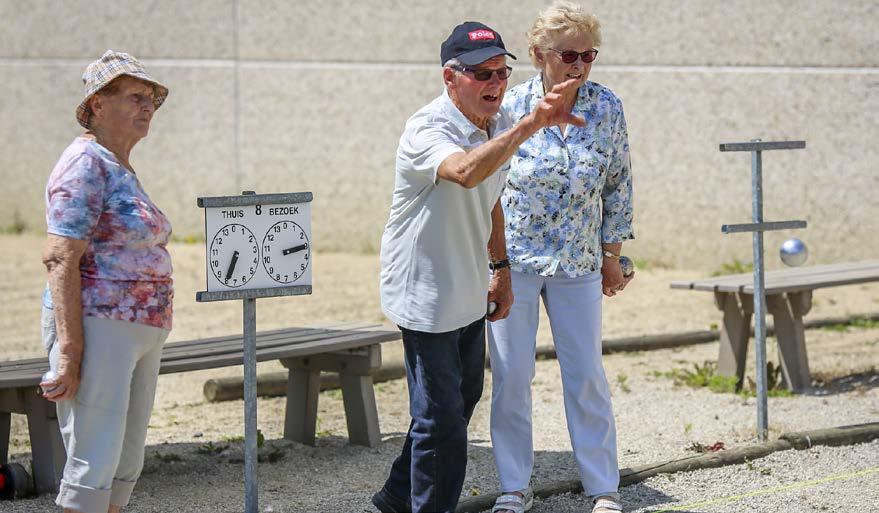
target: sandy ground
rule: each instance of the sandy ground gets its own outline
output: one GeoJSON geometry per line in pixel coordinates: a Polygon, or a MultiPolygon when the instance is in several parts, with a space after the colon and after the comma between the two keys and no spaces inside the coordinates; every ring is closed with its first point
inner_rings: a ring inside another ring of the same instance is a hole
{"type": "MultiPolygon", "coordinates": [[[[241,374],[241,367],[161,376],[150,430],[145,469],[129,511],[149,512],[170,511],[212,512],[241,511],[243,492],[240,437],[243,433],[243,401],[207,404],[201,392],[205,379],[241,374]]],[[[397,453],[408,422],[405,380],[375,385],[384,442],[374,449],[348,445],[340,393],[332,391],[321,394],[317,447],[307,447],[282,440],[284,398],[259,399],[260,428],[267,440],[260,472],[261,505],[277,512],[372,512],[368,498],[382,483],[389,465],[397,453]]],[[[684,348],[608,355],[604,360],[613,395],[618,432],[620,463],[623,467],[688,455],[694,442],[712,444],[721,440],[729,447],[754,442],[755,407],[753,399],[678,386],[656,374],[717,358],[717,343],[684,348]]],[[[770,398],[770,433],[879,421],[879,328],[849,328],[845,331],[813,330],[806,332],[813,375],[836,382],[801,396],[770,398]]],[[[372,255],[317,254],[315,260],[313,296],[258,301],[258,329],[334,321],[385,322],[378,301],[378,256],[372,255]]],[[[605,302],[604,331],[606,337],[706,329],[720,321],[709,294],[668,289],[670,280],[706,276],[708,271],[653,269],[642,270],[625,294],[605,302]]],[[[0,342],[0,361],[39,355],[39,302],[45,278],[39,259],[42,239],[31,236],[0,236],[0,290],[8,301],[0,322],[5,337],[0,342]]],[[[194,301],[195,291],[204,289],[203,249],[200,245],[172,245],[176,279],[175,326],[170,341],[239,332],[242,310],[238,302],[199,304],[194,301]]],[[[539,361],[534,385],[535,483],[577,478],[565,425],[557,361],[539,361]]],[[[493,492],[497,486],[488,429],[491,376],[488,372],[485,393],[471,424],[470,460],[464,494],[493,492]]],[[[879,284],[817,290],[810,318],[879,312],[879,284]]],[[[27,461],[29,449],[23,416],[13,416],[10,452],[13,460],[27,461]]],[[[50,497],[0,505],[1,511],[51,511],[50,497]]],[[[539,344],[551,344],[545,316],[539,332],[539,344]]],[[[384,349],[386,359],[399,358],[399,347],[389,343],[384,349]]],[[[857,451],[841,449],[852,461],[853,468],[861,468],[857,451]]],[[[260,371],[280,370],[280,364],[260,363],[260,371]]],[[[573,498],[575,506],[587,511],[581,496],[573,498]]],[[[864,483],[877,483],[873,473],[864,483]]]]}

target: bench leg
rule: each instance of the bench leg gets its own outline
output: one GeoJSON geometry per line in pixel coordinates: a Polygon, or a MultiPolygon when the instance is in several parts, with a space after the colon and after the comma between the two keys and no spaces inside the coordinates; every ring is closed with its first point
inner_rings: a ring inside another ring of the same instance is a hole
{"type": "Polygon", "coordinates": [[[366,376],[351,375],[342,373],[340,377],[350,443],[353,444],[374,447],[380,443],[380,431],[372,377],[366,376]]]}
{"type": "Polygon", "coordinates": [[[289,369],[288,377],[284,437],[289,440],[309,445],[315,445],[315,438],[317,418],[317,410],[320,387],[320,370],[289,369]]]}
{"type": "Polygon", "coordinates": [[[811,309],[811,291],[772,295],[767,297],[767,305],[769,312],[773,315],[775,332],[778,343],[778,349],[783,378],[786,385],[792,391],[801,392],[808,389],[811,385],[811,380],[805,341],[805,334],[803,322],[803,316],[811,309]]]}
{"type": "Polygon", "coordinates": [[[0,465],[5,465],[8,461],[8,451],[11,428],[11,413],[7,412],[0,412],[0,465]]]}
{"type": "Polygon", "coordinates": [[[57,493],[66,459],[66,454],[58,423],[55,405],[50,402],[31,393],[25,393],[25,410],[27,415],[33,462],[32,467],[37,493],[57,493]]]}
{"type": "Polygon", "coordinates": [[[753,310],[753,304],[745,296],[739,297],[734,293],[715,292],[715,299],[716,305],[723,313],[723,324],[720,336],[720,342],[718,360],[718,373],[722,375],[737,377],[739,385],[743,382],[745,369],[750,330],[751,317],[753,310]]]}

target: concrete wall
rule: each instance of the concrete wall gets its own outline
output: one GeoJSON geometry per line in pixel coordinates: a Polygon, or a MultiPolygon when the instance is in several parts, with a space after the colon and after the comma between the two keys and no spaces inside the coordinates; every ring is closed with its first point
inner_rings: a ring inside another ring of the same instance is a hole
{"type": "MultiPolygon", "coordinates": [[[[441,92],[438,47],[453,25],[468,18],[487,22],[503,34],[511,50],[519,56],[513,84],[532,75],[523,36],[544,1],[502,1],[476,6],[471,2],[340,0],[302,3],[277,0],[209,0],[146,2],[36,0],[26,3],[0,0],[0,150],[0,227],[9,226],[15,213],[33,230],[44,229],[42,188],[56,158],[79,130],[72,113],[81,96],[81,70],[107,48],[127,51],[141,58],[151,72],[171,88],[171,95],[154,120],[151,135],[135,148],[131,160],[151,195],[172,219],[178,237],[201,233],[203,220],[194,200],[198,195],[235,194],[246,188],[261,192],[314,191],[314,241],[319,250],[376,251],[391,195],[395,146],[407,116],[441,92]]],[[[712,270],[735,259],[750,261],[750,236],[720,234],[720,225],[750,220],[750,167],[748,154],[719,153],[717,143],[752,139],[806,139],[807,150],[764,154],[766,219],[807,219],[810,228],[796,233],[810,245],[813,263],[879,256],[879,211],[876,137],[879,106],[879,37],[879,7],[873,1],[638,1],[624,3],[600,1],[589,4],[604,23],[604,44],[591,78],[612,88],[624,101],[630,132],[636,191],[636,236],[625,252],[658,263],[712,270]]],[[[777,266],[774,250],[790,232],[767,237],[770,266],[777,266]]]]}

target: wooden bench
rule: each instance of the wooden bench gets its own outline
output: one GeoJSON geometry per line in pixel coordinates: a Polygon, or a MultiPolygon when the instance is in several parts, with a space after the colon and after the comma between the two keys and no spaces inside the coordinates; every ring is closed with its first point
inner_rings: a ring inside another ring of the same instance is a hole
{"type": "MultiPolygon", "coordinates": [[[[811,386],[810,374],[805,342],[803,318],[810,310],[812,305],[812,293],[814,289],[869,282],[879,281],[879,260],[865,261],[785,269],[765,272],[765,290],[767,310],[773,316],[783,379],[788,388],[795,391],[803,391],[811,386]]],[[[718,372],[743,380],[753,311],[753,273],[715,277],[701,280],[672,282],[671,288],[713,292],[716,306],[723,312],[723,320],[718,361],[718,372]]]]}
{"type": "MultiPolygon", "coordinates": [[[[319,327],[283,329],[256,333],[257,361],[279,360],[288,370],[287,397],[284,430],[285,439],[314,445],[321,371],[339,372],[350,443],[372,447],[380,443],[380,432],[371,374],[381,367],[380,343],[401,338],[400,332],[385,330],[375,325],[342,324],[319,327]]],[[[57,491],[66,457],[57,421],[54,404],[38,396],[35,391],[42,375],[48,368],[48,358],[36,358],[25,360],[0,362],[0,465],[7,462],[12,413],[26,414],[27,418],[36,488],[40,494],[57,491]]],[[[243,341],[241,335],[168,343],[163,350],[160,374],[243,365],[243,341]]]]}

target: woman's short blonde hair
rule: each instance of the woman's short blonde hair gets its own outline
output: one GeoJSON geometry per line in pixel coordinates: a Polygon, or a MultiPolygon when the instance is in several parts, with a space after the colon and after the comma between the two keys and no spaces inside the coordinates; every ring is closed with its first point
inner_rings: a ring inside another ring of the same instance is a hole
{"type": "Polygon", "coordinates": [[[556,36],[572,34],[589,36],[592,40],[594,47],[599,47],[601,43],[601,37],[600,24],[596,16],[585,11],[580,5],[564,1],[557,1],[540,13],[528,33],[529,55],[532,63],[536,68],[540,68],[535,56],[535,48],[548,49],[551,40],[556,36]]]}

